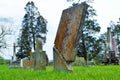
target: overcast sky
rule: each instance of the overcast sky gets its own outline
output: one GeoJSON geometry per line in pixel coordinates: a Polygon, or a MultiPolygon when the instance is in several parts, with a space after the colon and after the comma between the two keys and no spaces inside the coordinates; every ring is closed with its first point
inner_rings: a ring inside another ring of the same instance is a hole
{"type": "MultiPolygon", "coordinates": [[[[54,44],[55,35],[56,37],[56,32],[58,27],[62,12],[62,10],[68,8],[71,4],[72,3],[68,3],[67,0],[33,0],[35,4],[36,7],[38,7],[40,14],[46,19],[47,19],[48,22],[47,27],[48,31],[47,36],[47,42],[44,46],[44,50],[46,50],[49,58],[50,59],[54,58],[52,57],[53,53],[53,49],[52,49],[54,45],[53,42],[54,44]]],[[[111,20],[115,22],[117,22],[119,17],[120,17],[120,10],[119,8],[120,0],[94,0],[93,4],[92,2],[93,7],[96,11],[98,16],[97,17],[98,22],[102,28],[101,31],[102,33],[106,31],[107,27],[108,27],[111,20]]],[[[23,17],[25,13],[24,8],[26,4],[29,0],[0,0],[0,18],[8,18],[12,21],[9,22],[15,27],[15,29],[19,29],[20,25],[21,27],[21,22],[23,17]]],[[[11,42],[11,43],[15,42],[15,40],[16,36],[15,37],[11,37],[13,38],[11,42]]],[[[12,51],[11,53],[7,53],[7,55],[12,54],[12,51]]],[[[17,33],[13,35],[15,35],[17,34],[18,30],[15,32],[17,33]]],[[[10,50],[9,48],[8,51],[10,50]]],[[[80,0],[82,1],[84,0],[80,0]]]]}

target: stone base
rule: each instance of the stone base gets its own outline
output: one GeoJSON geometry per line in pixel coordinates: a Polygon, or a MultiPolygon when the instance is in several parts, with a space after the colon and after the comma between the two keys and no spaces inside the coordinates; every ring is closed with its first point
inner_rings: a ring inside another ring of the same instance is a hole
{"type": "Polygon", "coordinates": [[[47,52],[43,51],[42,52],[35,54],[34,63],[34,69],[37,70],[45,70],[46,68],[46,61],[47,63],[46,58],[46,53],[47,52]]]}
{"type": "Polygon", "coordinates": [[[56,48],[55,46],[53,49],[54,63],[54,68],[55,70],[59,70],[72,71],[73,70],[70,62],[69,64],[59,52],[56,48]]]}

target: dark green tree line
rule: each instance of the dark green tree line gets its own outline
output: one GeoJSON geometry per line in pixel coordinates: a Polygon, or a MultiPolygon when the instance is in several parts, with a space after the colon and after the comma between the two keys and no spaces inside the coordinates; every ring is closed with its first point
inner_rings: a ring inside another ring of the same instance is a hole
{"type": "Polygon", "coordinates": [[[4,25],[0,25],[0,50],[2,48],[6,48],[7,46],[7,45],[5,38],[6,36],[11,34],[11,31],[10,30],[6,30],[4,25]]]}
{"type": "Polygon", "coordinates": [[[96,16],[96,12],[93,8],[93,7],[89,5],[88,9],[86,13],[85,19],[81,32],[80,36],[79,34],[80,38],[78,47],[78,51],[77,56],[81,56],[84,57],[84,58],[87,64],[87,60],[90,60],[94,58],[95,56],[96,58],[96,55],[100,52],[101,48],[99,45],[100,45],[100,41],[102,41],[98,38],[97,33],[99,33],[101,28],[100,28],[99,24],[98,24],[96,19],[92,18],[95,16],[96,16]]]}

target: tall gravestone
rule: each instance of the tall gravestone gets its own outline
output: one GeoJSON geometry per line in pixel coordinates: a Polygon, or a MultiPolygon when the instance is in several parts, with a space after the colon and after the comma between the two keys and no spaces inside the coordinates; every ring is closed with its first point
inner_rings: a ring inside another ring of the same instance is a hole
{"type": "Polygon", "coordinates": [[[46,69],[46,65],[48,62],[47,56],[45,51],[43,51],[42,46],[42,40],[39,38],[37,38],[36,43],[36,49],[34,55],[34,69],[37,70],[45,70],[46,69]]]}
{"type": "Polygon", "coordinates": [[[83,22],[84,22],[85,14],[86,11],[88,6],[84,1],[83,3],[82,3],[78,5],[76,5],[70,8],[64,10],[62,14],[62,15],[58,29],[54,43],[53,53],[54,57],[54,66],[55,70],[64,70],[71,71],[72,69],[71,63],[75,60],[76,52],[76,48],[79,37],[78,35],[79,35],[81,31],[80,32],[83,22]]]}

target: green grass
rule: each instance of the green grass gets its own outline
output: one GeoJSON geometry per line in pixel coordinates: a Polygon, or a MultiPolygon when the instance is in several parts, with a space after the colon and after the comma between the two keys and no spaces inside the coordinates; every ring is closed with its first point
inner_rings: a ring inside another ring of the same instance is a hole
{"type": "Polygon", "coordinates": [[[120,80],[120,68],[119,64],[118,66],[97,66],[81,67],[83,66],[79,67],[78,66],[74,67],[74,68],[73,72],[58,71],[54,71],[53,67],[48,66],[50,67],[46,67],[48,68],[44,71],[36,71],[32,69],[9,69],[8,66],[4,65],[0,65],[0,80],[120,80]]]}

